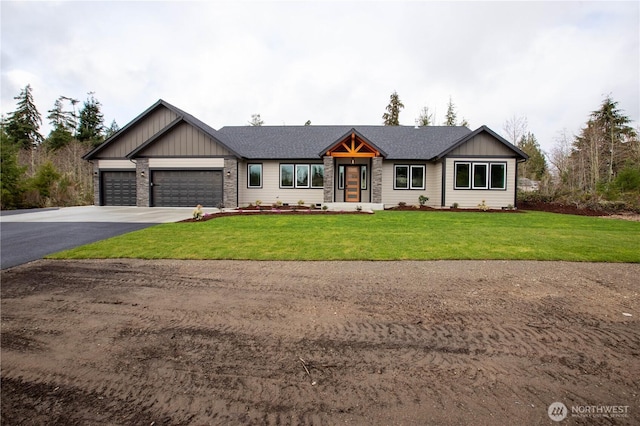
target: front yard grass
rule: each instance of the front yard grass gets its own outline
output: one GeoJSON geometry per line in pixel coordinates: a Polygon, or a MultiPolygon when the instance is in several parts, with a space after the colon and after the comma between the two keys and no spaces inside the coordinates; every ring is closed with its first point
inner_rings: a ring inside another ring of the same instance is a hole
{"type": "Polygon", "coordinates": [[[371,215],[275,215],[235,216],[215,219],[204,222],[163,224],[51,255],[49,258],[62,259],[102,258],[280,260],[437,260],[446,259],[551,260],[605,262],[640,262],[640,223],[636,222],[540,212],[509,213],[381,211],[371,215]]]}

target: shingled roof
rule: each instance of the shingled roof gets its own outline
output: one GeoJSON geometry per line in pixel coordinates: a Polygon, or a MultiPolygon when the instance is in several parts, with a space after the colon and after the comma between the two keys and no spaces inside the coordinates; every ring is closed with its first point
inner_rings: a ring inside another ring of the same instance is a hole
{"type": "Polygon", "coordinates": [[[177,118],[158,133],[129,153],[126,158],[133,158],[140,152],[170,131],[181,122],[186,122],[199,129],[238,157],[257,160],[280,159],[320,159],[324,153],[353,132],[364,138],[380,152],[384,158],[392,160],[434,160],[442,157],[481,132],[486,132],[511,149],[519,156],[527,159],[527,155],[484,125],[473,132],[465,126],[429,126],[417,128],[413,126],[329,125],[295,126],[227,126],[217,130],[188,113],[161,99],[100,145],[89,152],[82,158],[90,160],[157,109],[164,107],[174,112],[177,118]]]}
{"type": "Polygon", "coordinates": [[[412,126],[314,126],[227,126],[218,130],[218,136],[231,148],[246,158],[255,159],[300,159],[319,158],[321,154],[338,142],[351,131],[355,131],[367,139],[386,154],[386,159],[432,159],[437,157],[465,136],[472,132],[466,127],[432,126],[416,128],[412,126]]]}

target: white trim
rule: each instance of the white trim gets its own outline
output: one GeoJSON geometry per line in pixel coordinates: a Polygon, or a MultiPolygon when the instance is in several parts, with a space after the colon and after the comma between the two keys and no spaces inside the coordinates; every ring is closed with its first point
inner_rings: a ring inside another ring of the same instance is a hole
{"type": "Polygon", "coordinates": [[[410,189],[410,166],[405,164],[396,165],[398,164],[394,165],[393,182],[393,186],[394,190],[405,190],[410,189]],[[401,187],[397,186],[397,169],[400,167],[406,168],[407,172],[407,183],[406,187],[401,187]]]}
{"type": "Polygon", "coordinates": [[[298,188],[309,188],[310,186],[310,168],[309,164],[296,164],[295,167],[295,173],[294,177],[295,187],[298,188]],[[303,169],[306,168],[306,173],[307,181],[306,185],[299,185],[298,182],[298,171],[299,169],[303,169]]]}
{"type": "Polygon", "coordinates": [[[409,185],[410,189],[420,189],[422,190],[426,188],[426,169],[424,165],[410,165],[409,176],[409,185]],[[413,170],[414,168],[418,168],[422,169],[422,185],[420,186],[414,186],[413,183],[413,170]]]}
{"type": "Polygon", "coordinates": [[[472,163],[472,171],[471,175],[472,181],[472,189],[488,189],[489,185],[489,163],[487,162],[476,162],[472,163]],[[476,171],[475,172],[476,166],[484,166],[485,168],[485,185],[483,186],[477,186],[475,181],[476,171]]]}

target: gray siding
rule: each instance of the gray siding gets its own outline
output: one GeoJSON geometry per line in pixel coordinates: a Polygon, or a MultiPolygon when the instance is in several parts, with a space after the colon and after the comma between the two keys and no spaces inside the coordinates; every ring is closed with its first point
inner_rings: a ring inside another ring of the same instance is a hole
{"type": "Polygon", "coordinates": [[[123,158],[129,153],[141,145],[154,135],[164,128],[177,118],[176,114],[165,107],[161,107],[154,111],[146,118],[129,129],[98,154],[98,158],[123,158]]]}
{"type": "Polygon", "coordinates": [[[172,157],[177,156],[181,157],[190,156],[196,157],[209,156],[224,156],[233,155],[227,149],[217,143],[210,137],[203,132],[187,123],[183,122],[146,148],[139,152],[137,156],[150,157],[172,157]]]}
{"type": "Polygon", "coordinates": [[[505,145],[486,133],[480,133],[459,147],[450,152],[447,156],[505,156],[514,157],[515,153],[505,145]]]}

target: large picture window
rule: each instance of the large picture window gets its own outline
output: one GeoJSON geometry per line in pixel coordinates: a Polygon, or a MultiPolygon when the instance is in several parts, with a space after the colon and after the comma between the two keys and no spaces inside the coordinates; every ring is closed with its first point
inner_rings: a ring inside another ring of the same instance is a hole
{"type": "Polygon", "coordinates": [[[262,164],[248,164],[248,171],[247,186],[250,188],[262,188],[262,164]]]}
{"type": "Polygon", "coordinates": [[[503,162],[493,162],[489,163],[481,162],[455,162],[454,169],[455,189],[494,190],[506,190],[506,170],[507,164],[503,162]]]}
{"type": "Polygon", "coordinates": [[[324,184],[324,165],[318,164],[311,164],[311,188],[323,188],[324,184]]]}
{"type": "Polygon", "coordinates": [[[425,166],[421,165],[394,165],[394,189],[425,189],[425,166]]]}
{"type": "Polygon", "coordinates": [[[294,165],[290,164],[280,164],[280,188],[294,188],[294,165]]]}

